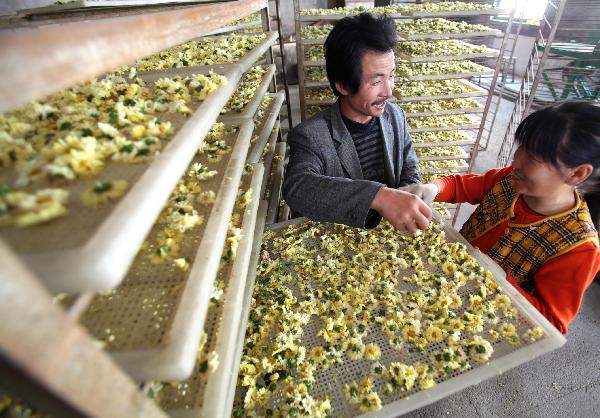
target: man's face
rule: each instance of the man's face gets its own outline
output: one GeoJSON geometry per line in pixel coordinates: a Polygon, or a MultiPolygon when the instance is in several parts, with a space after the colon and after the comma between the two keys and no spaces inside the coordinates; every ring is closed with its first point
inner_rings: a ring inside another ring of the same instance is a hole
{"type": "Polygon", "coordinates": [[[383,113],[387,101],[392,95],[394,84],[395,62],[395,55],[393,51],[381,52],[368,50],[364,52],[361,59],[362,77],[357,94],[351,94],[338,82],[336,82],[336,88],[343,95],[341,101],[341,112],[348,118],[357,122],[366,123],[370,121],[373,116],[379,116],[383,113]]]}

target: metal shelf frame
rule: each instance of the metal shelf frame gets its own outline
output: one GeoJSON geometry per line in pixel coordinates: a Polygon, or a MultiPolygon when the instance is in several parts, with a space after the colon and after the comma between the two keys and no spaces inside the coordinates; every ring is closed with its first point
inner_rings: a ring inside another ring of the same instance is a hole
{"type": "Polygon", "coordinates": [[[553,0],[548,2],[538,30],[521,85],[517,94],[515,104],[497,158],[497,163],[503,166],[510,162],[514,149],[514,135],[519,124],[531,112],[542,107],[574,99],[578,100],[597,101],[600,93],[600,81],[592,76],[597,73],[600,66],[600,56],[597,52],[598,32],[600,25],[600,4],[578,0],[553,0]]]}

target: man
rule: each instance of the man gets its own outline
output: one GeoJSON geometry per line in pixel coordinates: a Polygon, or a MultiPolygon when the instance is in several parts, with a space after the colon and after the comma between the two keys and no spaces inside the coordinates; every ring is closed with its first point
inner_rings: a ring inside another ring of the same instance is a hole
{"type": "Polygon", "coordinates": [[[344,18],[337,23],[325,42],[326,70],[331,87],[338,98],[336,104],[296,127],[289,134],[290,156],[283,187],[284,198],[292,210],[315,221],[342,223],[356,227],[373,228],[384,217],[398,229],[412,232],[427,227],[432,215],[431,209],[417,196],[396,188],[420,182],[417,160],[408,131],[404,112],[396,104],[389,103],[394,85],[396,32],[393,20],[383,16],[377,17],[364,13],[356,16],[344,18]]]}

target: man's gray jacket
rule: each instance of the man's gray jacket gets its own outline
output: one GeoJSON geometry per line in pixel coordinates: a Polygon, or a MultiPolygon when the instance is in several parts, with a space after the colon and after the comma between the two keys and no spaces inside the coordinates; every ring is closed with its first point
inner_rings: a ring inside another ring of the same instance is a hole
{"type": "MultiPolygon", "coordinates": [[[[369,209],[376,194],[383,185],[377,182],[364,180],[360,163],[353,140],[342,119],[338,100],[336,104],[294,128],[288,136],[290,153],[283,186],[284,199],[291,209],[315,221],[341,223],[352,226],[369,228],[377,225],[382,217],[375,211],[369,209]]],[[[406,118],[403,110],[394,104],[387,103],[380,120],[384,157],[386,186],[394,188],[420,182],[418,163],[407,128],[406,118]]]]}

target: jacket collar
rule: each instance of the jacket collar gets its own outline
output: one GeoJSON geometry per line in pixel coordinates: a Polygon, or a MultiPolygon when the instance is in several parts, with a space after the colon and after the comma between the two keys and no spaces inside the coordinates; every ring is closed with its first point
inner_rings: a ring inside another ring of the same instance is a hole
{"type": "Polygon", "coordinates": [[[353,140],[342,119],[340,105],[340,100],[338,99],[334,105],[330,109],[332,133],[332,138],[336,144],[336,150],[340,161],[343,167],[347,172],[350,178],[355,179],[364,179],[360,163],[353,140]]]}
{"type": "MultiPolygon", "coordinates": [[[[342,119],[339,98],[330,109],[332,132],[332,138],[336,144],[336,150],[341,163],[352,179],[364,179],[360,163],[353,140],[342,119]]],[[[384,156],[384,162],[387,184],[396,184],[395,177],[393,159],[393,143],[394,135],[389,118],[387,106],[380,118],[380,125],[384,146],[383,150],[384,156]]]]}

